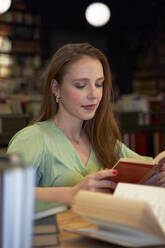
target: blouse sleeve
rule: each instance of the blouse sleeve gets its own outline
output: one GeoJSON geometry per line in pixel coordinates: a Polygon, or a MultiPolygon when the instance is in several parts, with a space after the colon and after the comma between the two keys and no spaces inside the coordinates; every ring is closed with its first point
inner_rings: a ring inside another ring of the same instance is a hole
{"type": "Polygon", "coordinates": [[[7,154],[19,154],[27,165],[33,166],[36,171],[36,184],[39,185],[39,183],[42,178],[42,168],[44,165],[45,156],[44,155],[44,144],[42,135],[39,131],[35,126],[30,126],[23,129],[16,133],[9,143],[7,154]]]}
{"type": "Polygon", "coordinates": [[[129,148],[124,144],[122,143],[120,143],[121,147],[120,158],[123,157],[134,158],[138,158],[145,159],[149,161],[152,161],[153,159],[153,158],[148,156],[144,156],[140,155],[129,148]]]}

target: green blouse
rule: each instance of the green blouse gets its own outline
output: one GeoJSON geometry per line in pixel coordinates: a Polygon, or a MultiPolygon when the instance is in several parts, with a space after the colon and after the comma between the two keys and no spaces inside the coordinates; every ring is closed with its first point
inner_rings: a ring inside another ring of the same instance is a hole
{"type": "MultiPolygon", "coordinates": [[[[26,164],[32,165],[35,170],[36,174],[36,186],[42,187],[63,186],[72,186],[78,183],[87,175],[98,171],[102,169],[101,165],[96,157],[92,147],[91,148],[90,155],[86,165],[84,165],[79,156],[77,152],[69,140],[59,128],[54,125],[51,121],[43,121],[27,127],[23,129],[16,133],[14,137],[10,141],[7,153],[16,153],[22,155],[22,156],[26,164]]],[[[36,211],[39,211],[51,208],[60,204],[58,203],[40,201],[36,201],[36,211]]],[[[142,157],[131,150],[123,144],[118,143],[121,147],[121,152],[120,157],[142,157]]]]}
{"type": "MultiPolygon", "coordinates": [[[[78,183],[87,175],[98,171],[102,169],[101,165],[96,157],[92,147],[91,148],[90,155],[86,165],[84,165],[75,149],[69,140],[59,128],[54,125],[51,121],[43,121],[27,127],[17,132],[15,136],[10,141],[7,153],[17,153],[21,154],[25,162],[26,163],[33,166],[36,171],[36,185],[41,187],[56,186],[72,186],[78,183]]],[[[121,142],[121,152],[120,157],[142,157],[131,150],[123,144],[121,142]]]]}

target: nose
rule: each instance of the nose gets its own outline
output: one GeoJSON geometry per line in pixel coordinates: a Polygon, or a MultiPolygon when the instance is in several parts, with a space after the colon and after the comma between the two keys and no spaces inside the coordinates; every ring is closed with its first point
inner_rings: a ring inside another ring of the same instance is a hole
{"type": "Polygon", "coordinates": [[[89,88],[88,97],[91,98],[96,98],[97,96],[97,88],[94,86],[90,86],[89,88]]]}

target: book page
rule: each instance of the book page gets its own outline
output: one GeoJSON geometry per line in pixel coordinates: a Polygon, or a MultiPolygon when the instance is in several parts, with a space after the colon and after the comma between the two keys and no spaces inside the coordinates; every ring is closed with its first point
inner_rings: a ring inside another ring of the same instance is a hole
{"type": "MultiPolygon", "coordinates": [[[[136,248],[143,247],[158,247],[158,245],[162,247],[164,247],[164,240],[160,240],[160,239],[154,236],[154,237],[150,234],[138,233],[136,229],[136,231],[132,229],[132,233],[130,232],[126,234],[125,232],[115,232],[112,230],[104,230],[93,228],[65,228],[64,231],[75,233],[85,236],[112,243],[124,247],[136,248]]],[[[115,247],[111,245],[109,246],[105,246],[108,247],[115,247]]]]}
{"type": "MultiPolygon", "coordinates": [[[[123,157],[119,159],[119,161],[131,163],[146,164],[151,164],[152,165],[153,164],[153,160],[150,160],[152,161],[142,158],[129,158],[123,157]]],[[[115,167],[118,163],[118,162],[113,166],[115,167]]]]}
{"type": "Polygon", "coordinates": [[[138,200],[142,200],[148,202],[153,210],[154,213],[164,232],[165,234],[165,188],[151,186],[141,185],[129,184],[123,183],[119,183],[116,188],[114,195],[126,198],[134,199],[138,200]]]}
{"type": "MultiPolygon", "coordinates": [[[[163,232],[149,204],[144,201],[119,197],[111,194],[95,192],[80,190],[74,198],[74,202],[72,206],[72,211],[80,215],[98,227],[98,231],[103,233],[107,232],[109,239],[107,239],[101,235],[100,239],[106,240],[113,243],[117,243],[120,239],[122,245],[126,242],[131,247],[159,244],[165,243],[165,237],[163,232]]],[[[96,238],[98,235],[96,233],[96,238]]]]}
{"type": "Polygon", "coordinates": [[[60,213],[67,210],[69,208],[65,205],[57,205],[57,207],[53,207],[49,209],[43,210],[41,210],[36,213],[35,214],[34,219],[36,220],[44,218],[49,216],[54,215],[58,213],[60,213]]]}
{"type": "Polygon", "coordinates": [[[160,153],[154,158],[154,161],[153,159],[154,164],[161,164],[165,163],[165,151],[164,151],[160,153]]]}
{"type": "Polygon", "coordinates": [[[140,232],[151,233],[155,236],[162,238],[164,234],[151,208],[147,202],[138,200],[118,197],[111,194],[95,192],[80,190],[75,197],[72,207],[72,211],[86,218],[91,222],[97,225],[103,229],[108,229],[113,225],[113,231],[118,232],[122,225],[125,228],[140,230],[140,232]]]}

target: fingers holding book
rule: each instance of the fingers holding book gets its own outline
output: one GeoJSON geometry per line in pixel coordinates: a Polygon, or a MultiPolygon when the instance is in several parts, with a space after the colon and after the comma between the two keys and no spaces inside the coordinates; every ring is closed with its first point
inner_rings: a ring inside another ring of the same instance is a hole
{"type": "Polygon", "coordinates": [[[165,171],[162,167],[160,171],[160,172],[155,173],[154,175],[147,180],[144,184],[147,185],[158,186],[165,187],[165,171]]]}
{"type": "Polygon", "coordinates": [[[162,164],[161,162],[161,166],[160,170],[161,172],[165,171],[165,160],[162,164]]]}
{"type": "Polygon", "coordinates": [[[88,187],[88,190],[95,191],[97,191],[102,190],[107,188],[108,189],[114,189],[116,187],[116,183],[106,178],[111,177],[113,177],[117,175],[118,174],[116,170],[112,170],[108,169],[109,170],[103,170],[99,172],[95,173],[92,174],[87,176],[84,180],[86,184],[86,187],[88,187]]]}
{"type": "Polygon", "coordinates": [[[164,187],[165,187],[165,170],[164,171],[163,168],[159,174],[159,186],[164,187]]]}
{"type": "Polygon", "coordinates": [[[116,187],[116,183],[106,178],[111,177],[113,177],[117,175],[117,171],[115,170],[110,169],[108,170],[103,170],[99,172],[88,175],[78,184],[75,187],[76,192],[77,192],[81,189],[93,191],[106,192],[108,191],[109,192],[116,187]]]}
{"type": "Polygon", "coordinates": [[[165,158],[164,158],[160,160],[158,164],[162,167],[160,168],[164,168],[165,171],[165,158]]]}

